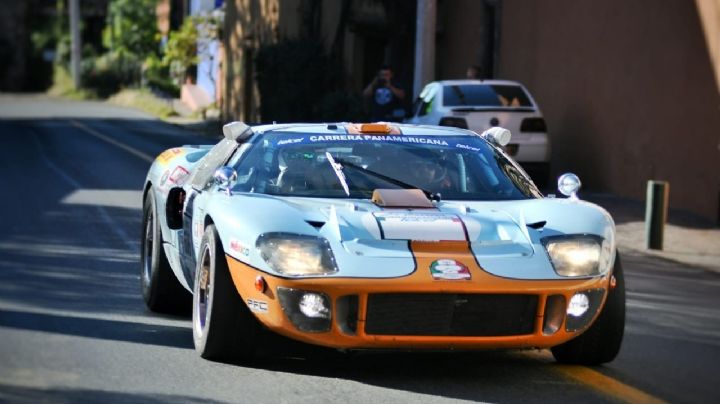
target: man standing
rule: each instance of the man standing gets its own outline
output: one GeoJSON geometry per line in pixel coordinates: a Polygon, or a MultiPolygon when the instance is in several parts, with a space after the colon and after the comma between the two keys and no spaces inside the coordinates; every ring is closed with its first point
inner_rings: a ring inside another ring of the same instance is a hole
{"type": "Polygon", "coordinates": [[[400,121],[404,118],[405,112],[403,105],[403,101],[405,98],[405,91],[392,81],[393,73],[391,66],[383,65],[379,70],[378,74],[368,86],[363,90],[363,97],[370,99],[371,107],[371,121],[400,121]]]}

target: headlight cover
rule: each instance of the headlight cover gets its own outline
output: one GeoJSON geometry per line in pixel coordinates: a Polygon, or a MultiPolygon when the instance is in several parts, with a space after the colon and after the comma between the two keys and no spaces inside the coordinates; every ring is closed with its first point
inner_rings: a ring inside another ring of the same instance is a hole
{"type": "Polygon", "coordinates": [[[546,237],[542,241],[557,275],[567,277],[582,277],[601,276],[608,272],[614,260],[612,242],[595,235],[571,235],[567,236],[558,236],[546,237]]]}
{"type": "Polygon", "coordinates": [[[286,276],[319,276],[331,274],[338,271],[336,263],[329,243],[326,239],[314,236],[276,232],[262,234],[257,240],[256,244],[261,256],[272,269],[286,276]]]}

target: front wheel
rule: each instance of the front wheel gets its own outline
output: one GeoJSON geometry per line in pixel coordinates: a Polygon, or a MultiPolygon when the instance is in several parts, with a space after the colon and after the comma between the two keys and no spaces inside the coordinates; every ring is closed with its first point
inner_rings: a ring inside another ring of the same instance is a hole
{"type": "Polygon", "coordinates": [[[235,287],[232,280],[223,248],[215,226],[211,224],[206,229],[202,240],[199,258],[196,270],[193,299],[193,333],[195,349],[203,358],[215,360],[242,359],[254,356],[259,326],[253,315],[245,305],[235,287]]]}
{"type": "Polygon", "coordinates": [[[591,327],[578,337],[551,349],[553,355],[558,362],[571,364],[596,365],[609,362],[615,359],[620,349],[624,333],[625,319],[625,292],[623,272],[619,254],[616,257],[612,275],[615,279],[615,287],[609,290],[605,305],[601,313],[591,327]]]}

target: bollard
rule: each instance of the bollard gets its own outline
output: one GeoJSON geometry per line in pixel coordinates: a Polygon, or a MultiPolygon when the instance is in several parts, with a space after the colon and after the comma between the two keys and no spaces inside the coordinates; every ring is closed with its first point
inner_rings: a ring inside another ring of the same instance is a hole
{"type": "Polygon", "coordinates": [[[663,250],[664,227],[667,219],[667,215],[669,192],[669,183],[665,181],[656,181],[650,180],[647,184],[646,204],[645,227],[646,249],[663,250]]]}

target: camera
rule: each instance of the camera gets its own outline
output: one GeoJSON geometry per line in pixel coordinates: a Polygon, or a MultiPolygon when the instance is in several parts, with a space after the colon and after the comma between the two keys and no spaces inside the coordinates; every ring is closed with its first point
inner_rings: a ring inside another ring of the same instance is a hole
{"type": "Polygon", "coordinates": [[[378,85],[382,87],[387,86],[387,80],[381,77],[378,77],[378,81],[377,79],[378,85]]]}

